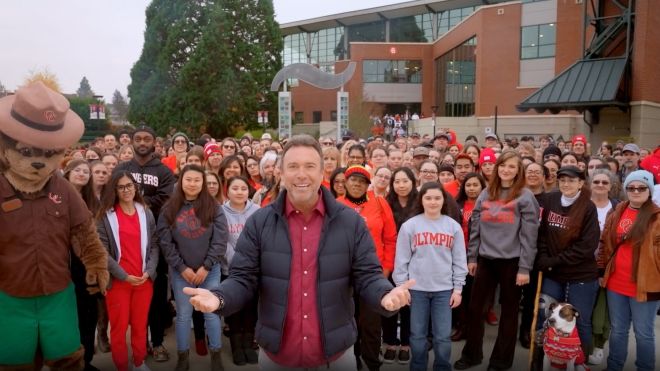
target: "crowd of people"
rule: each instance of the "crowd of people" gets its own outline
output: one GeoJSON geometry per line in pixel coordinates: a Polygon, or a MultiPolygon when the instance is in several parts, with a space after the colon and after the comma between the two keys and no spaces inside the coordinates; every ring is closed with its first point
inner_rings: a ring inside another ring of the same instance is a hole
{"type": "MultiPolygon", "coordinates": [[[[196,353],[210,356],[211,370],[221,370],[222,333],[229,337],[233,364],[262,364],[254,332],[258,326],[264,334],[271,329],[260,325],[266,303],[280,300],[263,291],[243,299],[240,311],[221,318],[214,310],[222,310],[226,297],[212,310],[197,311],[183,287],[201,288],[224,294],[221,282],[246,274],[274,274],[246,269],[246,242],[243,230],[258,210],[272,206],[288,216],[290,233],[307,231],[307,218],[295,226],[280,195],[308,185],[293,182],[282,173],[314,169],[297,170],[282,157],[292,145],[318,149],[322,175],[319,192],[361,216],[382,275],[394,286],[409,288],[409,305],[390,312],[374,305],[374,299],[357,289],[349,302],[340,297],[342,308],[318,307],[314,319],[323,323],[335,311],[353,311],[358,333],[355,344],[340,344],[341,351],[353,345],[355,367],[378,371],[382,362],[408,364],[411,370],[427,370],[429,348],[434,352],[433,370],[467,369],[482,363],[485,323],[499,326],[488,369],[503,370],[512,367],[517,341],[529,349],[538,277],[542,277],[542,307],[552,300],[571,303],[579,312],[577,326],[582,349],[592,365],[607,363],[607,370],[621,370],[627,358],[629,330],[632,322],[637,347],[635,366],[641,370],[655,370],[655,320],[660,304],[660,147],[646,150],[633,143],[603,143],[594,150],[584,135],[575,135],[571,141],[557,141],[551,136],[498,139],[496,134],[487,134],[482,144],[474,135],[459,141],[455,132],[446,129],[433,137],[402,133],[365,139],[346,137],[339,143],[327,136],[310,143],[293,138],[279,142],[266,133],[257,139],[248,134],[238,138],[215,139],[206,134],[192,140],[183,131],[163,139],[147,126],[104,136],[85,148],[70,148],[62,164],[62,175],[74,185],[98,221],[99,236],[108,250],[112,286],[105,297],[87,294],[83,265],[72,262],[78,302],[79,326],[87,368],[91,370],[96,341],[99,351],[110,352],[118,370],[147,369],[145,360],[149,354],[155,362],[169,361],[170,354],[163,344],[165,328],[175,325],[177,370],[188,370],[192,323],[196,353]],[[459,360],[450,364],[451,342],[466,340],[459,360]],[[132,361],[128,357],[126,335],[130,325],[132,361]],[[610,348],[605,361],[603,349],[610,348]]],[[[315,367],[313,360],[303,357],[298,364],[289,364],[270,342],[265,349],[271,362],[289,367],[315,367]]],[[[320,364],[336,361],[342,353],[327,353],[332,332],[324,329],[320,364]]],[[[289,312],[283,325],[282,350],[289,330],[289,312]]],[[[327,202],[316,211],[321,214],[337,212],[327,202]]],[[[346,237],[337,231],[332,236],[339,245],[346,237]]],[[[541,309],[538,327],[542,326],[545,312],[541,309]]],[[[267,229],[273,220],[261,218],[267,229]]],[[[303,258],[294,250],[291,260],[303,258]]],[[[305,247],[291,242],[292,250],[305,247]]]]}

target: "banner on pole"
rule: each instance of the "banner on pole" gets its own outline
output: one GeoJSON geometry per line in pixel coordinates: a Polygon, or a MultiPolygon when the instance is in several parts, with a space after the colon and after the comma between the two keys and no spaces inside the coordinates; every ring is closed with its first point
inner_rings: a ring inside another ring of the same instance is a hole
{"type": "Polygon", "coordinates": [[[343,136],[348,132],[349,124],[349,93],[340,91],[337,94],[337,141],[340,142],[343,136]]]}
{"type": "Polygon", "coordinates": [[[292,134],[291,121],[291,92],[279,92],[278,95],[278,132],[280,140],[286,138],[290,138],[292,134]]]}

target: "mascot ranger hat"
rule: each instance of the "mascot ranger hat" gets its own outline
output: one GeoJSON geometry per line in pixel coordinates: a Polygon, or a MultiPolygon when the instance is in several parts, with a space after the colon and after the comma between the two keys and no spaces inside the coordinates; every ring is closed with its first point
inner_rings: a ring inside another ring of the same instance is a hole
{"type": "Polygon", "coordinates": [[[52,90],[40,81],[38,81],[17,90],[15,95],[5,97],[0,100],[0,131],[11,138],[31,146],[42,149],[61,149],[66,148],[78,142],[84,131],[84,122],[76,113],[69,109],[70,105],[67,99],[62,95],[52,90]]]}

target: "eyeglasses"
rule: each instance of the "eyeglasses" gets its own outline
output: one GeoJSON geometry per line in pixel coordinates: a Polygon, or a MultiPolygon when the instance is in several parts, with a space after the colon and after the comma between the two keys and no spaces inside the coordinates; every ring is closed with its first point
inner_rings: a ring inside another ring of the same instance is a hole
{"type": "Polygon", "coordinates": [[[186,141],[184,140],[174,140],[174,143],[179,144],[186,144],[186,141]]]}
{"type": "Polygon", "coordinates": [[[134,189],[134,183],[127,183],[129,184],[121,185],[117,185],[116,190],[120,192],[126,192],[130,191],[134,189]]]}
{"type": "Polygon", "coordinates": [[[235,146],[231,145],[223,145],[222,147],[225,149],[235,149],[235,146]]]}
{"type": "Polygon", "coordinates": [[[322,142],[320,143],[324,146],[332,146],[333,144],[333,142],[329,141],[327,142],[322,142]]]}
{"type": "Polygon", "coordinates": [[[527,171],[526,174],[531,175],[537,175],[539,176],[543,174],[542,171],[527,171]]]}
{"type": "Polygon", "coordinates": [[[349,159],[352,160],[362,160],[365,158],[362,156],[349,156],[349,159]]]}
{"type": "Polygon", "coordinates": [[[637,187],[631,186],[627,187],[626,186],[626,191],[632,193],[642,193],[648,190],[648,187],[644,186],[637,187]]]}
{"type": "Polygon", "coordinates": [[[422,170],[419,172],[425,175],[433,175],[438,174],[438,172],[433,170],[422,170]]]}
{"type": "Polygon", "coordinates": [[[64,153],[64,149],[58,150],[44,150],[36,148],[24,147],[26,148],[21,148],[16,150],[24,157],[40,157],[42,156],[48,158],[59,154],[64,153]]]}
{"type": "Polygon", "coordinates": [[[599,185],[603,184],[601,185],[609,185],[610,183],[609,181],[603,180],[604,181],[599,180],[595,180],[591,182],[594,184],[599,185]]]}

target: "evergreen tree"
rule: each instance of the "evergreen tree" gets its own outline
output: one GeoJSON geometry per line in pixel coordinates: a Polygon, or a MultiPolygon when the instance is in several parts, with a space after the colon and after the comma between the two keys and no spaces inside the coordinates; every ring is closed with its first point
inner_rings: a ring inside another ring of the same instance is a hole
{"type": "Polygon", "coordinates": [[[0,81],[0,98],[1,98],[7,95],[8,94],[6,89],[2,83],[0,81]]]}
{"type": "Polygon", "coordinates": [[[94,93],[87,78],[84,75],[81,81],[80,85],[77,91],[77,96],[81,98],[92,98],[94,95],[94,93]]]}
{"type": "Polygon", "coordinates": [[[279,27],[275,21],[272,0],[250,0],[246,1],[230,0],[194,0],[183,2],[171,0],[153,0],[147,10],[147,25],[142,53],[131,72],[129,120],[136,122],[144,121],[163,133],[171,127],[190,130],[189,134],[195,135],[204,131],[216,136],[232,135],[239,125],[255,124],[256,110],[267,109],[274,112],[275,97],[268,90],[272,78],[281,65],[280,57],[282,42],[279,27]]]}
{"type": "Polygon", "coordinates": [[[119,116],[122,121],[126,120],[128,112],[128,104],[126,100],[121,93],[116,89],[113,94],[112,102],[112,106],[119,116]]]}

